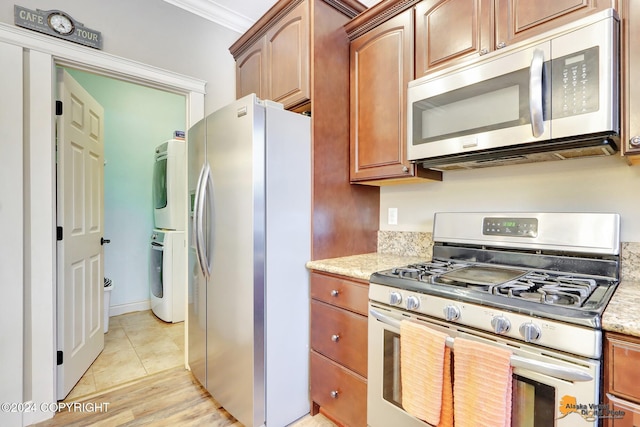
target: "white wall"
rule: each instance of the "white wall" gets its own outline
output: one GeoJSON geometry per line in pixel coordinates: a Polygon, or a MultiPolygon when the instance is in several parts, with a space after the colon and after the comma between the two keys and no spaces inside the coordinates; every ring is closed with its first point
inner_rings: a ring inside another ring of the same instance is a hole
{"type": "MultiPolygon", "coordinates": [[[[23,313],[23,300],[26,291],[18,284],[23,283],[25,273],[24,264],[24,249],[22,235],[24,212],[23,182],[20,178],[28,172],[23,170],[23,151],[21,143],[23,136],[23,129],[11,125],[15,123],[21,123],[23,118],[23,77],[22,48],[0,42],[0,61],[3,65],[0,87],[4,102],[0,103],[0,179],[2,186],[0,193],[0,235],[4,238],[0,248],[0,289],[1,295],[0,318],[0,402],[21,402],[23,394],[22,383],[23,379],[24,357],[23,344],[24,340],[23,319],[29,313],[23,313]]],[[[21,422],[21,413],[0,410],[0,425],[16,425],[21,422]]]]}
{"type": "Polygon", "coordinates": [[[87,27],[101,32],[103,39],[103,51],[150,65],[207,81],[207,93],[205,97],[205,115],[235,99],[235,64],[228,50],[229,46],[239,38],[240,34],[160,0],[111,0],[107,1],[97,0],[21,0],[17,2],[0,2],[0,22],[14,25],[14,3],[26,8],[46,10],[57,9],[62,10],[87,27]]]}
{"type": "Polygon", "coordinates": [[[445,172],[442,183],[417,184],[382,187],[380,206],[380,230],[432,231],[434,212],[445,211],[543,211],[612,212],[621,214],[621,240],[627,242],[640,242],[640,201],[637,195],[637,188],[640,184],[640,167],[630,167],[618,154],[612,157],[567,160],[533,164],[503,166],[465,171],[445,172]],[[398,208],[398,225],[388,225],[388,208],[398,208]]]}

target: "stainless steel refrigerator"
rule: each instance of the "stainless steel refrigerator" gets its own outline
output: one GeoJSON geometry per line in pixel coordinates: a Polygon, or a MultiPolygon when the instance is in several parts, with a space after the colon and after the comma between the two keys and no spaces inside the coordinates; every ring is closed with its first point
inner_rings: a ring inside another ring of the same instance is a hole
{"type": "Polygon", "coordinates": [[[194,125],[188,132],[188,149],[189,191],[191,200],[189,297],[188,304],[188,358],[190,367],[196,378],[227,411],[245,426],[284,426],[309,413],[308,357],[309,345],[309,277],[304,264],[310,259],[311,181],[310,118],[284,110],[279,103],[258,100],[255,95],[249,95],[218,110],[194,125]]]}

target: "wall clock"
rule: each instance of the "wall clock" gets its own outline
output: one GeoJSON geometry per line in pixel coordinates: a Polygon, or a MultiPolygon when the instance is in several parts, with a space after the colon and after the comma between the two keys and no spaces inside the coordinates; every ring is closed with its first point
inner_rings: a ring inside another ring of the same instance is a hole
{"type": "Polygon", "coordinates": [[[66,35],[74,32],[75,26],[71,18],[63,13],[59,12],[54,12],[49,15],[47,20],[49,27],[59,34],[66,35]]]}

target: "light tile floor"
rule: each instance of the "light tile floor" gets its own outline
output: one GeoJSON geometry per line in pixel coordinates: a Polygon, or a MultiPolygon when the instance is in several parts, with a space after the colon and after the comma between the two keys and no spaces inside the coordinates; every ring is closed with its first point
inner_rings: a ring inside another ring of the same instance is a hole
{"type": "MultiPolygon", "coordinates": [[[[184,364],[184,351],[185,345],[184,322],[174,324],[163,322],[149,310],[110,317],[109,322],[109,330],[105,335],[105,348],[64,401],[77,401],[84,396],[94,395],[152,374],[184,364]]],[[[308,415],[290,425],[290,427],[335,427],[337,426],[321,414],[312,417],[308,415]]],[[[233,426],[243,427],[237,421],[233,426]]]]}
{"type": "Polygon", "coordinates": [[[105,348],[67,397],[65,401],[75,401],[79,397],[99,392],[158,372],[184,364],[184,322],[172,324],[161,321],[149,310],[110,317],[109,322],[109,330],[105,335],[105,348]]]}

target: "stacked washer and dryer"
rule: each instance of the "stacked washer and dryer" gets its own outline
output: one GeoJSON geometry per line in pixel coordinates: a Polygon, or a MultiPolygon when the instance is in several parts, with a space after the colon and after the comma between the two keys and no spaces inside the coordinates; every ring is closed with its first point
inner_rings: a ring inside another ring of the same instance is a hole
{"type": "Polygon", "coordinates": [[[153,313],[163,321],[175,323],[185,321],[186,269],[186,237],[185,233],[187,205],[186,188],[186,143],[183,137],[177,137],[160,144],[155,150],[155,162],[153,172],[153,197],[154,229],[151,237],[150,260],[150,300],[153,313]]]}

